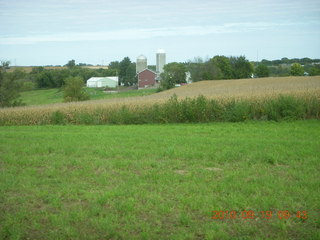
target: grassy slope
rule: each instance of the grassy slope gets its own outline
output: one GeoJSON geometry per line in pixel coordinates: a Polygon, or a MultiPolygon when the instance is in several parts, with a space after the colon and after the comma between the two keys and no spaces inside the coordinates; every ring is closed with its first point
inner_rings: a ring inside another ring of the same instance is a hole
{"type": "Polygon", "coordinates": [[[189,125],[102,126],[46,126],[24,127],[0,127],[0,238],[47,239],[226,239],[234,238],[253,239],[319,239],[319,188],[319,173],[320,125],[318,121],[276,122],[225,123],[189,125]],[[257,215],[254,219],[216,220],[211,219],[213,210],[236,210],[239,214],[244,210],[252,210],[257,213],[264,210],[274,211],[273,219],[266,220],[257,215]],[[294,217],[280,220],[275,215],[278,210],[289,210],[292,214],[298,211],[308,211],[309,218],[305,220],[294,217]]]}
{"type": "MultiPolygon", "coordinates": [[[[37,105],[57,103],[63,103],[63,92],[59,89],[45,89],[43,90],[36,90],[26,91],[21,93],[21,100],[28,106],[33,105],[37,105]]],[[[90,99],[95,100],[102,99],[125,98],[129,97],[142,96],[148,95],[156,92],[156,89],[133,90],[122,92],[105,94],[102,90],[98,89],[94,89],[86,88],[87,93],[90,95],[90,99]]]]}
{"type": "Polygon", "coordinates": [[[44,104],[59,103],[63,102],[63,92],[59,89],[45,89],[41,90],[34,90],[22,92],[20,94],[20,98],[27,106],[32,105],[44,104]]]}

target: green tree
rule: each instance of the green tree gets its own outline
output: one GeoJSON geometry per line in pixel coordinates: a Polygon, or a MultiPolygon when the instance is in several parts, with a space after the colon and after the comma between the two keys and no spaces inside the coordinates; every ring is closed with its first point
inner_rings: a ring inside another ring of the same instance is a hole
{"type": "Polygon", "coordinates": [[[76,65],[75,60],[72,60],[68,61],[68,62],[65,66],[69,68],[74,68],[76,65]]]}
{"type": "Polygon", "coordinates": [[[126,57],[120,62],[119,67],[119,85],[122,84],[123,84],[126,86],[132,85],[137,82],[136,81],[135,74],[136,76],[135,69],[135,63],[132,63],[129,57],[126,57]]]}
{"type": "Polygon", "coordinates": [[[118,61],[113,61],[109,63],[108,67],[111,69],[117,69],[117,71],[120,67],[120,62],[118,61]]]}
{"type": "Polygon", "coordinates": [[[235,79],[250,78],[252,73],[253,73],[253,67],[251,63],[244,57],[246,56],[241,56],[239,57],[230,57],[230,60],[233,72],[233,78],[235,79]]]}
{"type": "Polygon", "coordinates": [[[51,71],[47,70],[45,70],[35,75],[35,81],[37,85],[38,88],[51,88],[56,87],[54,82],[53,75],[57,72],[53,72],[56,70],[51,71]]]}
{"type": "Polygon", "coordinates": [[[290,64],[290,60],[286,57],[285,57],[281,59],[281,62],[284,64],[290,64]]]}
{"type": "Polygon", "coordinates": [[[5,72],[7,68],[8,70],[10,67],[9,68],[10,64],[10,61],[5,60],[1,60],[1,62],[0,60],[1,64],[0,68],[1,66],[1,71],[5,72]]]}
{"type": "Polygon", "coordinates": [[[258,78],[263,77],[269,77],[270,72],[268,67],[265,65],[261,64],[257,66],[255,70],[255,76],[260,77],[258,78]]]}
{"type": "Polygon", "coordinates": [[[293,63],[290,70],[290,74],[293,76],[303,76],[304,74],[304,70],[303,66],[302,66],[298,63],[293,63]]]}
{"type": "Polygon", "coordinates": [[[186,75],[187,69],[185,65],[181,63],[174,62],[172,63],[166,64],[164,67],[164,71],[161,75],[161,88],[166,89],[174,88],[175,84],[185,83],[186,81],[186,75]]]}
{"type": "Polygon", "coordinates": [[[126,78],[125,86],[126,84],[131,86],[135,84],[137,84],[136,69],[136,65],[135,63],[131,63],[127,69],[126,76],[125,80],[126,78]]]}
{"type": "Polygon", "coordinates": [[[18,100],[19,96],[19,92],[21,88],[21,83],[18,82],[14,74],[10,74],[6,73],[6,70],[9,66],[10,62],[8,61],[1,61],[0,80],[0,107],[9,107],[14,106],[23,105],[21,101],[22,100],[18,100]]]}
{"type": "Polygon", "coordinates": [[[230,59],[224,56],[216,56],[210,60],[212,62],[214,67],[217,68],[217,73],[215,78],[213,79],[232,79],[233,75],[232,74],[232,68],[231,64],[230,59]]]}
{"type": "Polygon", "coordinates": [[[217,63],[214,61],[209,60],[205,62],[204,63],[202,69],[202,74],[201,78],[204,80],[211,80],[218,79],[220,72],[218,66],[217,68],[217,63]]]}
{"type": "Polygon", "coordinates": [[[44,71],[45,70],[44,67],[40,67],[42,66],[38,67],[33,67],[31,73],[32,74],[34,74],[35,75],[40,73],[44,71]]]}
{"type": "Polygon", "coordinates": [[[204,62],[202,58],[198,57],[196,58],[193,59],[195,60],[187,62],[187,68],[188,70],[191,74],[192,81],[195,82],[199,81],[204,80],[202,77],[203,74],[202,74],[204,66],[204,62]]]}
{"type": "Polygon", "coordinates": [[[89,95],[84,91],[83,86],[84,85],[83,80],[81,77],[70,77],[65,80],[64,93],[64,100],[65,102],[80,101],[88,100],[89,99],[89,95]]]}
{"type": "Polygon", "coordinates": [[[312,76],[320,75],[320,65],[318,64],[316,65],[315,65],[310,68],[309,75],[312,76]]]}

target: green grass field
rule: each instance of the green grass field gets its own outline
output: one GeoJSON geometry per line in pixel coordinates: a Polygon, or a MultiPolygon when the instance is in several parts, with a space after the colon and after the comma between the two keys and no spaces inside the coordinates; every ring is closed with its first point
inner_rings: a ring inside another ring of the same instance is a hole
{"type": "Polygon", "coordinates": [[[320,122],[315,120],[287,122],[259,122],[167,125],[91,126],[24,126],[0,127],[0,239],[316,239],[320,239],[319,202],[320,190],[319,176],[320,166],[320,122]],[[235,211],[228,218],[222,215],[216,215],[213,211],[231,211],[235,211]],[[248,215],[244,211],[254,211],[254,216],[248,215]],[[261,211],[270,211],[263,217],[261,211]]]}
{"type": "Polygon", "coordinates": [[[42,89],[40,90],[35,90],[25,91],[20,93],[20,98],[24,104],[25,103],[27,106],[32,105],[39,105],[44,104],[59,103],[63,102],[63,92],[59,89],[42,89]]]}
{"type": "MultiPolygon", "coordinates": [[[[55,88],[53,89],[45,89],[25,91],[20,93],[20,98],[27,106],[36,105],[50,104],[55,103],[63,103],[63,90],[55,88]]],[[[144,96],[152,94],[156,92],[156,89],[147,89],[137,90],[121,91],[117,93],[104,93],[102,89],[88,88],[84,88],[89,95],[91,100],[105,99],[118,98],[124,98],[129,97],[144,96]]]]}

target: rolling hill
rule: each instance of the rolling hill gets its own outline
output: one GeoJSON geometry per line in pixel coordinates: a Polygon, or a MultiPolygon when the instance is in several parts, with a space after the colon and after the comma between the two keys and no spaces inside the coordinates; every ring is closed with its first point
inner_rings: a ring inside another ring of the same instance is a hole
{"type": "Polygon", "coordinates": [[[196,97],[200,95],[211,98],[219,98],[232,97],[241,98],[267,96],[281,94],[297,94],[312,91],[320,91],[320,76],[316,76],[314,77],[288,77],[266,78],[245,79],[233,80],[215,80],[196,82],[191,84],[161,92],[147,97],[151,99],[167,99],[174,94],[181,98],[190,97],[196,97]]]}

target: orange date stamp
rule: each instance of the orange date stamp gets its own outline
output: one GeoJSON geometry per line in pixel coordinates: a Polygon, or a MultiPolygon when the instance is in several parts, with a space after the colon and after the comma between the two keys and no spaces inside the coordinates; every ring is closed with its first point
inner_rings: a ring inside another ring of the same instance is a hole
{"type": "Polygon", "coordinates": [[[234,211],[236,210],[232,210],[230,211],[212,211],[212,219],[224,220],[227,219],[239,219],[237,218],[246,219],[258,219],[256,218],[265,219],[270,219],[275,218],[282,219],[297,218],[304,219],[304,220],[308,219],[308,213],[307,211],[303,211],[291,212],[287,210],[275,211],[259,211],[245,210],[240,212],[234,211]]]}

